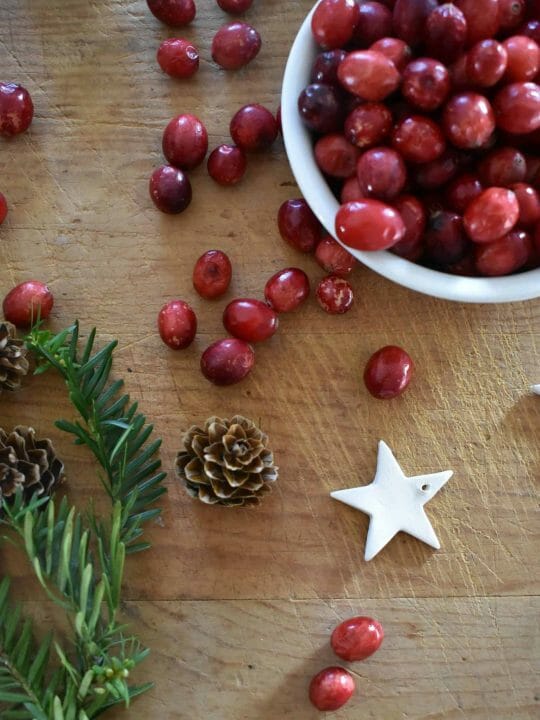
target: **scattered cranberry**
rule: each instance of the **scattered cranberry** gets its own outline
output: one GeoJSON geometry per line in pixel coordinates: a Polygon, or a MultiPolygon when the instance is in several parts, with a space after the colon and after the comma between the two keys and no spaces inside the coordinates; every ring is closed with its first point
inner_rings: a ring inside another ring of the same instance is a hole
{"type": "Polygon", "coordinates": [[[216,385],[221,386],[236,384],[245,378],[253,368],[255,357],[254,351],[249,344],[242,340],[235,338],[225,338],[214,343],[205,350],[201,358],[201,371],[206,378],[216,385]]]}
{"type": "Polygon", "coordinates": [[[353,201],[362,199],[364,195],[360,188],[360,187],[356,173],[349,178],[347,178],[342,187],[340,197],[342,204],[353,201]]]}
{"type": "Polygon", "coordinates": [[[503,76],[507,69],[508,57],[507,51],[503,45],[492,39],[487,39],[479,42],[471,48],[467,56],[466,65],[466,70],[467,76],[471,83],[480,87],[490,87],[496,84],[503,76]]]}
{"type": "Polygon", "coordinates": [[[392,144],[405,160],[414,163],[425,163],[434,161],[444,153],[446,146],[444,136],[440,128],[434,121],[427,117],[416,115],[406,117],[396,125],[392,134],[392,144]]]}
{"type": "Polygon", "coordinates": [[[463,13],[467,22],[467,45],[470,47],[480,40],[491,37],[497,34],[499,27],[498,0],[455,0],[455,4],[463,13]]]}
{"type": "Polygon", "coordinates": [[[503,43],[508,58],[505,79],[511,82],[515,82],[533,80],[537,75],[540,68],[540,49],[537,43],[531,38],[517,35],[506,39],[503,43]]]}
{"type": "Polygon", "coordinates": [[[186,40],[178,38],[171,38],[162,42],[158,50],[157,57],[158,62],[162,70],[172,77],[179,78],[188,78],[194,75],[197,71],[199,67],[199,54],[197,49],[193,44],[186,40]]]}
{"type": "Polygon", "coordinates": [[[364,373],[364,382],[369,392],[377,399],[392,399],[403,393],[410,383],[414,369],[412,360],[406,351],[396,346],[385,346],[372,355],[367,364],[364,373]]]}
{"type": "Polygon", "coordinates": [[[498,127],[510,133],[519,134],[531,133],[540,127],[540,88],[537,84],[530,82],[508,84],[498,92],[494,99],[494,107],[498,127]]]}
{"type": "Polygon", "coordinates": [[[346,245],[359,250],[386,250],[402,240],[405,234],[405,226],[398,212],[391,207],[377,200],[368,199],[343,204],[337,213],[335,224],[337,237],[346,245]]]}
{"type": "Polygon", "coordinates": [[[377,41],[390,35],[392,31],[392,14],[390,10],[379,2],[373,2],[369,1],[364,1],[359,4],[359,15],[354,34],[353,41],[356,46],[363,47],[368,47],[377,41]]]}
{"type": "Polygon", "coordinates": [[[42,282],[34,280],[30,280],[22,283],[13,288],[5,297],[3,303],[3,311],[6,320],[19,327],[26,327],[31,325],[38,320],[43,320],[48,318],[50,314],[54,303],[54,299],[52,294],[48,287],[42,282]]]}
{"type": "Polygon", "coordinates": [[[450,79],[448,71],[442,63],[430,58],[419,58],[410,62],[404,70],[401,91],[405,99],[414,106],[423,110],[432,111],[438,108],[446,99],[450,91],[450,79]]]}
{"type": "Polygon", "coordinates": [[[231,136],[238,147],[247,152],[256,152],[269,148],[276,139],[278,132],[277,122],[273,114],[267,109],[259,104],[247,105],[238,110],[231,120],[230,129],[231,136]]]}
{"type": "Polygon", "coordinates": [[[217,0],[217,4],[222,10],[231,14],[241,14],[249,10],[252,5],[253,0],[217,0]]]}
{"type": "Polygon", "coordinates": [[[458,59],[463,51],[467,34],[467,23],[462,11],[452,3],[446,3],[432,10],[427,19],[425,32],[428,55],[449,64],[458,59]]]}
{"type": "Polygon", "coordinates": [[[344,314],[349,311],[353,304],[354,300],[354,296],[352,287],[346,280],[335,275],[329,275],[321,280],[318,285],[316,291],[316,296],[319,304],[328,314],[344,314]]]}
{"type": "Polygon", "coordinates": [[[318,243],[315,253],[315,258],[320,267],[328,273],[340,277],[346,277],[350,275],[356,263],[355,258],[336,241],[330,236],[326,236],[318,243]]]}
{"type": "Polygon", "coordinates": [[[492,187],[481,193],[467,208],[464,215],[464,225],[468,235],[475,242],[482,243],[495,241],[510,231],[517,222],[519,215],[519,205],[515,194],[510,190],[503,188],[492,187]]]}
{"type": "Polygon", "coordinates": [[[487,276],[496,276],[507,275],[521,269],[529,259],[532,247],[530,235],[523,231],[513,231],[496,241],[478,246],[476,250],[476,267],[480,274],[487,276]]]}
{"type": "Polygon", "coordinates": [[[179,300],[175,300],[169,302],[163,306],[158,315],[158,327],[161,338],[166,345],[175,350],[187,348],[193,341],[195,337],[197,329],[197,321],[195,313],[189,305],[183,301],[179,300]]]}
{"type": "Polygon", "coordinates": [[[318,710],[325,711],[334,711],[346,704],[353,694],[355,689],[354,679],[348,671],[339,667],[327,667],[318,673],[311,681],[309,689],[309,697],[311,702],[318,710]]]}
{"type": "Polygon", "coordinates": [[[259,33],[251,26],[242,22],[232,22],[219,29],[213,38],[211,50],[213,60],[226,70],[236,70],[248,64],[258,55],[262,42],[259,33]]]}
{"type": "Polygon", "coordinates": [[[519,216],[518,223],[526,227],[535,225],[540,219],[540,196],[534,187],[523,183],[518,183],[510,186],[510,189],[515,193],[519,207],[519,216]]]}
{"type": "Polygon", "coordinates": [[[208,147],[208,136],[205,126],[196,116],[189,114],[183,114],[177,116],[170,121],[164,131],[162,145],[164,154],[170,164],[183,170],[192,169],[199,165],[204,160],[208,147]]]}
{"type": "Polygon", "coordinates": [[[485,97],[471,92],[454,95],[444,108],[443,117],[443,127],[448,138],[457,148],[478,148],[484,146],[490,138],[495,128],[495,119],[491,105],[485,97]]]}
{"type": "Polygon", "coordinates": [[[383,200],[390,200],[398,196],[404,188],[407,178],[407,170],[400,154],[390,148],[380,147],[366,151],[359,159],[357,166],[357,176],[360,189],[365,197],[373,197],[383,200]]]}
{"type": "Polygon", "coordinates": [[[278,313],[292,312],[306,300],[310,292],[310,285],[308,277],[304,271],[298,268],[286,268],[273,275],[267,282],[265,288],[265,297],[270,306],[278,313]]]}
{"type": "Polygon", "coordinates": [[[193,285],[198,294],[204,298],[209,299],[214,299],[223,295],[228,289],[231,281],[232,273],[232,266],[228,257],[224,252],[217,250],[209,250],[202,255],[197,261],[194,267],[193,276],[193,285]]]}
{"type": "Polygon", "coordinates": [[[268,339],[276,332],[278,325],[278,320],[276,312],[264,302],[255,299],[241,298],[228,303],[223,315],[223,322],[226,330],[236,338],[252,343],[261,342],[268,339]]]}
{"type": "Polygon", "coordinates": [[[350,177],[355,170],[358,157],[358,149],[353,145],[342,135],[336,133],[327,135],[318,140],[315,145],[314,150],[315,157],[318,167],[326,174],[333,177],[345,178],[350,177]]]}
{"type": "Polygon", "coordinates": [[[335,87],[326,84],[316,83],[308,86],[303,90],[299,97],[298,104],[300,115],[305,125],[311,130],[320,133],[327,133],[336,131],[340,129],[343,113],[339,95],[335,87]]]}
{"type": "Polygon", "coordinates": [[[446,200],[450,208],[460,214],[464,213],[469,204],[483,192],[483,187],[478,176],[467,173],[456,178],[448,187],[445,194],[446,200]]]}
{"type": "Polygon", "coordinates": [[[4,222],[8,213],[8,207],[7,202],[5,197],[1,192],[0,194],[0,225],[4,222]]]}
{"type": "MultiPolygon", "coordinates": [[[[404,41],[397,38],[389,37],[383,37],[371,45],[370,49],[378,52],[384,55],[393,62],[399,72],[402,72],[411,59],[412,54],[412,50],[404,41]]],[[[366,6],[369,3],[365,3],[361,8],[366,6]]]]}
{"type": "Polygon", "coordinates": [[[426,257],[430,262],[438,266],[450,265],[459,261],[465,256],[469,246],[469,241],[464,232],[462,218],[455,213],[442,210],[431,215],[424,241],[425,245],[426,257]]]}
{"type": "Polygon", "coordinates": [[[338,69],[338,79],[345,89],[365,100],[377,102],[385,98],[397,89],[400,81],[400,75],[394,64],[382,53],[370,50],[352,52],[343,60],[338,69]]]}
{"type": "Polygon", "coordinates": [[[236,184],[241,181],[245,173],[247,165],[247,160],[243,150],[232,145],[222,144],[213,150],[208,159],[207,165],[208,173],[218,184],[227,186],[236,184]]]}
{"type": "Polygon", "coordinates": [[[330,49],[339,48],[351,41],[359,15],[359,8],[355,0],[321,0],[318,4],[312,17],[311,27],[314,38],[323,49],[330,49]]]}
{"type": "Polygon", "coordinates": [[[20,85],[9,83],[0,83],[0,135],[12,136],[25,132],[32,122],[34,111],[33,103],[30,95],[26,89],[20,85]]]}
{"type": "Polygon", "coordinates": [[[365,660],[377,651],[381,645],[384,638],[384,633],[381,623],[369,617],[360,616],[348,619],[339,624],[334,630],[331,637],[331,645],[335,654],[343,660],[350,662],[365,660]]]}
{"type": "Polygon", "coordinates": [[[333,85],[338,85],[338,80],[337,71],[340,64],[347,55],[346,51],[338,49],[322,52],[317,56],[312,68],[311,79],[311,83],[323,83],[333,85]]]}
{"type": "Polygon", "coordinates": [[[280,207],[278,214],[278,225],[281,237],[293,247],[301,252],[308,253],[314,251],[320,239],[321,230],[319,222],[304,199],[291,199],[283,203],[280,207]]]}
{"type": "Polygon", "coordinates": [[[181,170],[175,167],[164,165],[154,171],[151,177],[149,187],[150,195],[156,207],[163,212],[171,214],[177,214],[182,212],[188,207],[191,202],[192,196],[192,191],[190,182],[186,174],[181,170]]]}
{"type": "Polygon", "coordinates": [[[403,258],[413,261],[417,261],[423,254],[424,248],[423,241],[426,224],[426,212],[424,207],[420,201],[415,197],[411,195],[404,195],[394,201],[393,205],[400,215],[405,227],[405,233],[402,240],[401,240],[391,247],[391,252],[403,258]]]}
{"type": "Polygon", "coordinates": [[[417,185],[426,189],[433,189],[441,187],[454,178],[460,167],[460,160],[455,151],[448,150],[440,157],[433,161],[417,165],[414,169],[413,177],[417,185]]]}
{"type": "Polygon", "coordinates": [[[151,11],[157,19],[166,24],[172,26],[181,26],[189,24],[194,18],[196,14],[196,8],[194,0],[147,0],[148,6],[151,11]]]}
{"type": "Polygon", "coordinates": [[[378,144],[389,134],[392,127],[392,115],[389,109],[384,105],[380,103],[372,103],[366,102],[353,110],[347,117],[345,121],[344,130],[345,137],[352,143],[361,148],[367,148],[378,144]]]}
{"type": "Polygon", "coordinates": [[[420,44],[425,37],[426,21],[430,14],[438,5],[438,0],[397,0],[394,6],[393,15],[393,23],[394,33],[400,38],[407,42],[411,47],[420,44]]]}
{"type": "Polygon", "coordinates": [[[526,4],[526,0],[498,0],[499,14],[499,22],[501,30],[509,30],[515,28],[523,22],[525,18],[526,4]]]}
{"type": "Polygon", "coordinates": [[[490,151],[479,164],[479,175],[482,182],[485,186],[500,186],[505,187],[515,183],[522,182],[525,178],[527,170],[526,160],[523,154],[515,148],[507,147],[503,147],[490,151]]]}

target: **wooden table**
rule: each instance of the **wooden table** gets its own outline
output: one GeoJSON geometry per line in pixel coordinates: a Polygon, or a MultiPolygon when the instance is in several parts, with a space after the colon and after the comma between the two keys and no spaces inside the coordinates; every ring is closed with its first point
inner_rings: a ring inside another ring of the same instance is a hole
{"type": "MultiPolygon", "coordinates": [[[[211,36],[226,18],[212,0],[200,0],[197,21],[182,34],[198,43],[202,58],[199,76],[185,83],[162,75],[154,59],[159,42],[173,33],[152,18],[143,0],[0,0],[0,77],[24,84],[33,95],[37,112],[30,133],[0,144],[0,188],[10,200],[11,214],[1,233],[1,295],[16,283],[34,276],[49,283],[57,299],[51,325],[59,329],[78,317],[86,330],[96,324],[101,340],[119,338],[116,369],[164,439],[162,462],[170,470],[184,430],[209,416],[242,413],[259,421],[270,436],[282,472],[277,488],[258,509],[230,510],[197,505],[170,475],[163,516],[151,531],[153,550],[130,561],[125,590],[127,616],[153,652],[144,672],[156,681],[156,689],[134,705],[131,718],[230,720],[306,720],[320,716],[308,703],[306,689],[311,675],[335,661],[328,644],[333,625],[352,614],[373,614],[387,631],[382,649],[368,661],[354,665],[359,695],[335,718],[521,720],[540,717],[538,507],[540,399],[529,394],[529,383],[540,379],[539,347],[540,303],[471,307],[427,298],[401,288],[361,267],[353,274],[356,304],[346,317],[327,317],[312,300],[302,311],[282,318],[279,334],[257,350],[257,367],[247,382],[225,390],[210,386],[198,370],[201,349],[224,334],[220,317],[225,302],[235,296],[260,296],[267,277],[284,266],[299,265],[315,280],[323,275],[312,259],[295,254],[278,236],[275,218],[281,201],[299,195],[280,141],[269,154],[251,158],[246,180],[234,190],[215,186],[203,167],[192,173],[195,200],[185,215],[170,217],[157,212],[148,198],[148,176],[161,161],[161,132],[167,121],[178,112],[194,112],[206,122],[212,147],[227,140],[230,115],[246,102],[261,102],[276,111],[287,50],[312,0],[258,0],[248,17],[264,36],[259,58],[241,73],[223,73],[210,60],[211,36]],[[367,517],[329,499],[329,491],[372,481],[378,439],[385,438],[409,475],[452,468],[455,475],[427,510],[443,546],[439,553],[401,534],[370,564],[362,560],[367,517]],[[372,351],[389,342],[405,346],[418,364],[415,382],[403,398],[384,404],[369,397],[361,382],[362,367],[372,351]],[[190,287],[193,263],[204,250],[217,247],[229,253],[234,263],[234,285],[224,301],[202,302],[190,287]],[[199,315],[200,331],[191,349],[174,353],[161,344],[154,325],[160,305],[176,296],[190,301],[199,315]]],[[[52,427],[54,419],[73,415],[60,380],[46,376],[29,380],[20,394],[1,398],[1,426],[27,422],[54,439],[68,466],[70,497],[81,506],[100,491],[89,455],[52,427]]],[[[2,549],[2,567],[16,576],[17,595],[33,602],[39,597],[24,561],[2,549]]],[[[49,619],[49,606],[38,602],[36,610],[49,619]]]]}

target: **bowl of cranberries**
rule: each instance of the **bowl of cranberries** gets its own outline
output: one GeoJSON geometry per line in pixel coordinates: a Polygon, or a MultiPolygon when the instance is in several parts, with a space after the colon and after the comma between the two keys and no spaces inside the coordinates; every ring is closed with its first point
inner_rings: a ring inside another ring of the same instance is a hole
{"type": "Polygon", "coordinates": [[[360,261],[382,275],[406,287],[432,296],[463,302],[510,302],[540,297],[540,0],[460,0],[444,3],[433,0],[320,0],[305,20],[293,44],[284,75],[281,114],[284,141],[293,173],[305,198],[324,227],[360,261]]]}

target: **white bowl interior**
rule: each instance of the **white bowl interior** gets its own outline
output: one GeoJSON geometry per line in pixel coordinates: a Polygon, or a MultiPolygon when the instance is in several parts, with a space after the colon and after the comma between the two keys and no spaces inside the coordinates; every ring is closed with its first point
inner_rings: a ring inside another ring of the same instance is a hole
{"type": "MultiPolygon", "coordinates": [[[[310,70],[318,50],[312,35],[310,25],[312,11],[307,17],[295,39],[287,63],[283,83],[281,113],[284,140],[291,168],[304,197],[327,231],[335,238],[334,220],[339,204],[315,162],[311,135],[302,122],[298,110],[298,97],[310,80],[310,70]]],[[[471,278],[452,275],[432,270],[410,262],[388,252],[365,252],[346,247],[356,258],[376,272],[405,287],[433,296],[454,301],[469,302],[497,303],[526,300],[540,297],[540,268],[516,275],[497,278],[471,278]]]]}

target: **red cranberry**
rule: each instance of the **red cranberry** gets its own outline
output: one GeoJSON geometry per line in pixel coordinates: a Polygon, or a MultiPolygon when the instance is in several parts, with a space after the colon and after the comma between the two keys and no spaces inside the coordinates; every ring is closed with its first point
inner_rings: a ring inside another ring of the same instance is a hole
{"type": "Polygon", "coordinates": [[[246,157],[243,150],[232,145],[222,144],[213,150],[208,159],[207,167],[209,175],[219,184],[227,186],[236,184],[241,181],[245,173],[247,165],[246,157]]]}
{"type": "Polygon", "coordinates": [[[19,327],[26,327],[31,325],[38,320],[44,320],[48,318],[50,314],[54,303],[54,299],[50,290],[44,283],[34,280],[30,280],[19,284],[10,291],[5,297],[3,303],[3,312],[6,320],[19,327]]]}
{"type": "Polygon", "coordinates": [[[447,150],[441,157],[431,162],[418,165],[414,170],[414,180],[421,188],[430,189],[438,188],[444,185],[452,179],[456,174],[460,166],[460,160],[456,153],[451,150],[447,150]]]}
{"type": "Polygon", "coordinates": [[[394,64],[384,54],[371,50],[351,52],[340,65],[338,69],[338,78],[343,87],[350,92],[366,100],[377,102],[385,98],[397,89],[400,81],[400,76],[394,64]]]}
{"type": "Polygon", "coordinates": [[[193,274],[193,285],[198,294],[204,298],[209,299],[214,299],[223,295],[228,289],[231,281],[232,273],[232,266],[229,258],[224,252],[217,250],[209,250],[202,255],[197,261],[194,267],[193,274]]]}
{"type": "Polygon", "coordinates": [[[147,0],[148,6],[151,11],[157,19],[166,24],[172,26],[181,26],[189,24],[194,18],[196,14],[196,8],[194,0],[147,0]]]}
{"type": "Polygon", "coordinates": [[[197,328],[197,321],[195,313],[188,304],[180,300],[175,300],[169,302],[163,306],[158,315],[158,327],[160,336],[164,343],[174,350],[178,350],[186,348],[192,343],[195,337],[197,328]]]}
{"type": "Polygon", "coordinates": [[[467,45],[470,47],[480,40],[492,37],[496,35],[499,27],[498,0],[454,0],[456,5],[463,13],[467,22],[467,45]]]}
{"type": "Polygon", "coordinates": [[[426,225],[426,212],[424,207],[420,201],[415,197],[410,195],[404,195],[394,201],[394,208],[399,212],[405,227],[405,233],[402,240],[398,242],[391,248],[391,252],[401,257],[411,261],[416,261],[422,256],[424,248],[423,243],[424,233],[426,225]]]}
{"type": "Polygon", "coordinates": [[[508,61],[506,71],[505,80],[512,82],[516,82],[532,80],[536,77],[540,68],[540,49],[537,43],[531,38],[517,35],[504,40],[503,45],[507,53],[508,61]]]}
{"type": "Polygon", "coordinates": [[[345,204],[341,206],[336,216],[336,233],[338,237],[345,245],[360,250],[384,250],[391,247],[404,238],[405,232],[405,226],[398,212],[391,207],[377,200],[365,199],[345,204]]]}
{"type": "Polygon", "coordinates": [[[0,135],[12,136],[25,132],[32,122],[34,110],[33,103],[30,95],[26,89],[20,85],[9,83],[0,83],[0,135]]]}
{"type": "Polygon", "coordinates": [[[502,147],[491,151],[485,156],[479,165],[479,173],[482,183],[486,186],[508,186],[514,183],[522,182],[525,178],[527,169],[526,162],[524,155],[514,148],[506,147],[502,147]]]}
{"type": "Polygon", "coordinates": [[[329,275],[321,280],[318,285],[316,291],[316,296],[319,304],[328,314],[343,314],[349,311],[353,304],[354,300],[353,290],[350,284],[346,280],[335,275],[329,275]]]}
{"type": "Polygon", "coordinates": [[[406,100],[414,106],[427,111],[435,110],[445,101],[450,91],[450,78],[446,67],[441,63],[430,58],[419,58],[409,63],[403,73],[403,79],[401,91],[406,100]]]}
{"type": "Polygon", "coordinates": [[[249,10],[252,5],[253,0],[217,0],[217,4],[222,10],[231,14],[241,14],[249,10]]]}
{"type": "Polygon", "coordinates": [[[526,4],[526,0],[498,0],[499,14],[499,25],[502,30],[509,30],[515,28],[523,22],[525,18],[526,4]]]}
{"type": "Polygon", "coordinates": [[[171,120],[165,129],[162,142],[163,152],[170,164],[183,170],[192,169],[199,165],[204,160],[208,147],[208,136],[205,126],[196,116],[189,114],[177,115],[171,120]]]}
{"type": "Polygon", "coordinates": [[[504,46],[492,39],[487,39],[479,42],[473,46],[467,55],[466,70],[468,80],[473,84],[482,87],[490,87],[496,84],[503,76],[507,68],[508,59],[508,55],[504,46]]]}
{"type": "Polygon", "coordinates": [[[534,225],[540,220],[540,195],[533,187],[524,183],[519,183],[509,186],[516,196],[518,201],[520,211],[518,223],[526,227],[534,225]]]}
{"type": "Polygon", "coordinates": [[[491,105],[485,97],[471,92],[454,95],[446,105],[443,114],[443,127],[448,138],[457,148],[478,148],[484,146],[490,138],[495,128],[495,119],[491,105]]]}
{"type": "Polygon", "coordinates": [[[280,233],[283,239],[293,247],[301,252],[308,253],[314,251],[320,239],[320,235],[321,231],[319,222],[304,199],[292,199],[283,203],[279,209],[278,218],[278,224],[280,233]]]}
{"type": "Polygon", "coordinates": [[[163,212],[171,214],[177,214],[182,212],[188,207],[191,202],[192,196],[192,191],[190,182],[186,174],[180,169],[170,166],[164,165],[154,171],[151,177],[149,187],[150,196],[157,208],[163,212]]]}
{"type": "Polygon", "coordinates": [[[452,3],[446,3],[432,10],[426,21],[426,42],[429,55],[446,63],[450,63],[456,60],[462,54],[465,44],[467,33],[467,24],[464,14],[452,3]]]}
{"type": "Polygon", "coordinates": [[[355,689],[354,679],[348,671],[339,667],[328,667],[318,673],[311,681],[309,689],[309,697],[311,702],[318,710],[325,711],[331,711],[336,710],[345,705],[353,694],[355,689]]]}
{"type": "Polygon", "coordinates": [[[511,274],[524,266],[530,257],[532,246],[530,235],[523,231],[513,231],[496,241],[478,246],[476,250],[476,268],[482,275],[491,276],[499,276],[511,274]]]}
{"type": "Polygon", "coordinates": [[[366,151],[359,159],[357,166],[357,175],[360,189],[365,197],[373,197],[383,200],[389,200],[398,196],[404,188],[407,178],[407,171],[400,154],[390,148],[380,147],[366,151]]]}
{"type": "Polygon", "coordinates": [[[317,43],[324,49],[340,48],[348,43],[352,38],[359,15],[359,8],[355,0],[321,0],[318,4],[312,17],[311,24],[312,33],[317,43]]]}
{"type": "Polygon", "coordinates": [[[338,85],[338,80],[337,71],[340,64],[347,55],[346,51],[340,49],[336,49],[320,53],[317,57],[312,68],[311,79],[311,83],[321,83],[333,85],[338,85]]]}
{"type": "Polygon", "coordinates": [[[410,45],[413,46],[417,45],[424,40],[425,36],[426,21],[431,12],[438,6],[438,0],[397,0],[394,6],[393,15],[393,23],[394,33],[410,45]]]}
{"type": "Polygon", "coordinates": [[[5,197],[1,192],[0,195],[0,225],[4,222],[7,216],[8,212],[8,207],[7,202],[5,197]]]}
{"type": "Polygon", "coordinates": [[[389,9],[379,2],[364,1],[359,4],[359,16],[354,34],[353,40],[355,45],[366,48],[380,39],[391,35],[392,31],[392,13],[389,9]]]}
{"type": "Polygon", "coordinates": [[[213,39],[211,48],[212,60],[226,70],[236,70],[248,64],[258,55],[262,43],[260,34],[251,26],[242,22],[232,22],[219,29],[213,39]]]}
{"type": "Polygon", "coordinates": [[[384,632],[381,624],[370,617],[359,616],[348,619],[339,624],[334,630],[331,637],[331,645],[335,654],[342,659],[349,662],[362,661],[374,654],[380,647],[384,638],[384,632]]]}
{"type": "Polygon", "coordinates": [[[291,312],[301,305],[308,298],[310,291],[310,285],[308,277],[304,271],[298,268],[286,268],[273,275],[267,282],[265,288],[265,297],[270,306],[278,313],[291,312]]]}
{"type": "Polygon", "coordinates": [[[412,360],[406,351],[396,346],[385,346],[372,355],[367,364],[364,373],[364,382],[369,392],[377,399],[391,399],[397,397],[405,391],[409,384],[413,375],[414,367],[412,360]]]}
{"type": "Polygon", "coordinates": [[[315,258],[320,267],[328,273],[340,277],[346,277],[350,275],[356,263],[355,258],[337,242],[330,236],[326,236],[318,243],[315,253],[315,258]]]}
{"type": "Polygon", "coordinates": [[[235,338],[227,338],[218,341],[209,346],[204,352],[201,358],[201,371],[206,378],[216,385],[221,386],[236,384],[245,378],[253,368],[255,357],[254,351],[249,344],[242,340],[235,338]]]}
{"type": "Polygon", "coordinates": [[[366,148],[378,144],[389,134],[392,127],[392,115],[389,109],[381,103],[372,103],[366,102],[353,110],[348,116],[345,121],[344,130],[345,137],[352,143],[361,148],[366,148]]]}
{"type": "Polygon", "coordinates": [[[318,140],[315,145],[314,150],[315,157],[318,167],[326,174],[333,177],[346,178],[350,176],[355,170],[358,157],[358,149],[347,140],[343,135],[337,134],[331,134],[323,137],[318,140]]]}
{"type": "Polygon", "coordinates": [[[402,72],[406,65],[410,62],[412,55],[412,50],[404,41],[397,38],[389,37],[383,37],[371,45],[370,49],[384,55],[393,62],[399,72],[402,72]]]}
{"type": "Polygon", "coordinates": [[[306,87],[299,96],[298,104],[300,115],[305,125],[311,130],[320,133],[327,133],[339,130],[341,126],[343,113],[341,102],[337,90],[333,86],[320,83],[318,84],[312,84],[306,87]]]}
{"type": "Polygon", "coordinates": [[[470,89],[472,85],[467,74],[467,65],[468,55],[464,54],[449,67],[449,72],[452,86],[455,91],[462,91],[470,89]]]}
{"type": "Polygon", "coordinates": [[[364,196],[363,192],[361,191],[358,179],[355,172],[355,175],[347,179],[344,183],[342,187],[340,195],[340,199],[342,204],[356,200],[361,200],[364,196]]]}
{"type": "Polygon", "coordinates": [[[230,124],[230,130],[231,136],[235,143],[243,150],[247,152],[255,152],[265,150],[270,147],[277,137],[278,131],[277,123],[273,114],[266,108],[259,104],[253,104],[242,107],[233,117],[230,124]]]}
{"type": "Polygon", "coordinates": [[[162,70],[172,77],[179,78],[188,78],[194,75],[197,71],[199,67],[199,54],[197,48],[187,40],[176,38],[171,38],[162,42],[158,50],[157,57],[158,62],[162,70]]]}
{"type": "Polygon", "coordinates": [[[452,264],[461,260],[465,255],[469,245],[469,241],[465,235],[461,216],[447,211],[440,211],[432,214],[425,237],[425,247],[427,259],[436,265],[442,266],[452,264]]]}
{"type": "Polygon", "coordinates": [[[526,134],[532,132],[540,127],[540,88],[537,84],[530,82],[508,84],[498,92],[494,100],[494,107],[498,127],[510,133],[517,134],[526,134]]]}
{"type": "Polygon", "coordinates": [[[239,298],[229,303],[225,309],[223,316],[223,322],[226,329],[231,335],[247,342],[254,343],[261,342],[268,339],[276,332],[278,325],[278,319],[275,311],[263,302],[255,299],[239,298]]]}
{"type": "Polygon", "coordinates": [[[481,194],[484,188],[478,177],[475,175],[467,173],[456,178],[448,187],[445,194],[445,198],[450,208],[458,213],[463,214],[470,203],[481,194]]]}
{"type": "Polygon", "coordinates": [[[519,33],[523,35],[530,37],[538,44],[540,44],[540,19],[538,20],[530,20],[520,28],[519,33]]]}
{"type": "Polygon", "coordinates": [[[495,241],[510,231],[517,222],[519,215],[519,205],[515,194],[511,191],[504,188],[491,187],[480,194],[467,208],[464,215],[464,224],[468,235],[475,242],[482,243],[495,241]]]}
{"type": "Polygon", "coordinates": [[[406,117],[397,124],[392,134],[392,144],[405,160],[414,163],[424,163],[434,161],[444,153],[446,147],[445,140],[440,128],[434,121],[427,117],[415,115],[406,117]]]}

